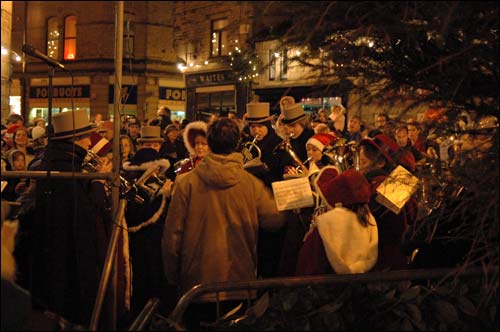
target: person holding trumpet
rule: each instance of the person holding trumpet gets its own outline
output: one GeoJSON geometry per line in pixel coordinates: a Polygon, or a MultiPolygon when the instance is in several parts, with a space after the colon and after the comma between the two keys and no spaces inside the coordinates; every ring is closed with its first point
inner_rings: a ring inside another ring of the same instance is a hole
{"type": "Polygon", "coordinates": [[[283,125],[286,138],[283,143],[283,146],[292,158],[294,162],[287,164],[284,168],[284,176],[294,176],[298,173],[307,173],[307,169],[304,164],[307,159],[306,141],[314,135],[314,131],[311,127],[309,116],[303,110],[302,104],[298,103],[291,103],[284,107],[282,113],[283,117],[281,121],[283,125]]]}
{"type": "Polygon", "coordinates": [[[274,116],[270,115],[270,103],[256,102],[247,103],[247,121],[249,125],[250,136],[243,144],[242,153],[244,154],[245,168],[251,173],[259,178],[270,188],[272,182],[282,180],[284,169],[284,162],[290,163],[289,157],[282,151],[273,153],[275,147],[283,141],[276,133],[272,126],[272,121],[274,116]]]}

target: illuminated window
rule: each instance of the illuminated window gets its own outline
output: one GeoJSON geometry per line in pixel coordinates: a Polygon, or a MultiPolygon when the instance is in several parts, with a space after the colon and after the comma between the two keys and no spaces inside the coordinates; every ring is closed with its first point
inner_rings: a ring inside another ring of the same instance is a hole
{"type": "Polygon", "coordinates": [[[133,13],[125,13],[124,18],[123,42],[123,58],[128,59],[132,59],[134,56],[134,25],[133,21],[134,15],[133,13]]]}
{"type": "Polygon", "coordinates": [[[228,55],[229,51],[228,38],[228,32],[225,30],[228,24],[228,19],[220,19],[212,21],[211,28],[211,56],[214,57],[219,56],[228,55]]]}
{"type": "Polygon", "coordinates": [[[288,64],[288,58],[287,51],[279,51],[269,50],[269,81],[276,80],[277,76],[278,68],[279,70],[279,80],[287,80],[288,64]]]}
{"type": "Polygon", "coordinates": [[[287,80],[288,62],[288,58],[287,51],[285,50],[281,52],[280,60],[280,79],[283,80],[287,80]]]}
{"type": "Polygon", "coordinates": [[[269,50],[269,80],[271,81],[276,79],[276,58],[275,53],[273,50],[269,50]]]}
{"type": "Polygon", "coordinates": [[[50,57],[55,59],[59,59],[59,51],[58,53],[59,45],[59,35],[60,35],[58,23],[58,18],[54,17],[52,17],[48,19],[47,24],[47,55],[50,57]]]}
{"type": "Polygon", "coordinates": [[[77,33],[76,28],[77,20],[76,16],[69,16],[65,19],[64,42],[64,60],[76,60],[76,41],[77,33]]]}

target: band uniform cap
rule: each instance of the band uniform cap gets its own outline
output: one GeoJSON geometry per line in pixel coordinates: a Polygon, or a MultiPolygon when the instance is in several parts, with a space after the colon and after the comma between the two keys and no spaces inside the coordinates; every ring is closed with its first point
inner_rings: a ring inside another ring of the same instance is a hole
{"type": "Polygon", "coordinates": [[[98,132],[114,131],[114,123],[111,121],[104,121],[100,123],[98,127],[98,132]]]}
{"type": "Polygon", "coordinates": [[[38,139],[46,136],[46,132],[45,128],[43,128],[39,126],[34,126],[31,132],[32,140],[36,140],[38,139]]]}
{"type": "Polygon", "coordinates": [[[303,119],[306,115],[304,111],[301,103],[296,103],[298,104],[293,104],[288,106],[283,109],[283,118],[282,122],[285,124],[292,124],[303,119]]]}
{"type": "Polygon", "coordinates": [[[289,96],[285,96],[281,98],[279,103],[280,107],[280,111],[283,111],[284,108],[289,106],[295,104],[295,101],[293,97],[289,96]]]}
{"type": "Polygon", "coordinates": [[[139,143],[148,142],[163,142],[164,140],[161,136],[161,128],[158,126],[143,126],[140,131],[141,133],[141,137],[137,139],[138,144],[139,143]]]}
{"type": "Polygon", "coordinates": [[[128,125],[131,126],[133,125],[140,126],[139,120],[135,117],[129,117],[128,120],[128,125]]]}
{"type": "Polygon", "coordinates": [[[54,132],[54,136],[50,139],[57,140],[64,139],[72,137],[78,137],[93,132],[98,128],[91,126],[88,115],[86,110],[77,110],[75,111],[70,111],[58,113],[52,116],[52,123],[54,132]]]}
{"type": "Polygon", "coordinates": [[[269,103],[261,102],[252,102],[254,103],[249,103],[245,106],[247,106],[247,117],[246,119],[248,123],[262,123],[268,121],[270,121],[273,117],[274,116],[270,116],[270,105],[269,103]]]}

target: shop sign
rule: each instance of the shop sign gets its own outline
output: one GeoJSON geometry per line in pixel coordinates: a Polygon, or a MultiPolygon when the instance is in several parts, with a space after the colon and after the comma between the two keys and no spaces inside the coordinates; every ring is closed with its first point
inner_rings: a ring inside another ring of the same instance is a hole
{"type": "Polygon", "coordinates": [[[186,89],[175,88],[171,87],[159,87],[159,99],[162,100],[186,101],[186,89]]]}
{"type": "MultiPolygon", "coordinates": [[[[136,105],[137,103],[137,86],[135,85],[122,85],[121,94],[121,104],[136,105]]],[[[109,85],[109,104],[114,104],[114,85],[109,85]]]]}
{"type": "Polygon", "coordinates": [[[234,84],[234,74],[230,69],[225,71],[212,72],[204,73],[199,73],[186,75],[186,86],[191,87],[195,87],[217,85],[234,84]]]}
{"type": "MultiPolygon", "coordinates": [[[[88,85],[73,86],[54,86],[52,92],[53,90],[53,98],[90,98],[90,86],[88,85]]],[[[48,86],[37,86],[33,87],[30,87],[30,98],[43,99],[48,98],[48,94],[49,90],[48,86]]]]}

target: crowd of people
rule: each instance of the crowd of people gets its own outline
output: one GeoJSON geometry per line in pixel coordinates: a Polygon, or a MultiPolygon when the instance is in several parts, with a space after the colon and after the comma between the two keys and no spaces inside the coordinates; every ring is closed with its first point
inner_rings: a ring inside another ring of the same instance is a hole
{"type": "MultiPolygon", "coordinates": [[[[281,98],[279,117],[272,116],[269,103],[250,102],[243,120],[235,116],[214,118],[208,122],[172,121],[169,108],[160,108],[157,118],[142,124],[135,116],[121,118],[120,151],[113,151],[114,122],[97,119],[91,123],[85,110],[54,114],[52,118],[52,135],[48,141],[44,119],[36,119],[28,129],[20,115],[10,115],[2,134],[2,170],[23,171],[29,170],[77,172],[88,171],[89,162],[95,162],[94,172],[108,173],[113,169],[112,154],[119,153],[124,187],[134,184],[134,191],[128,192],[124,226],[117,256],[120,319],[124,327],[137,316],[150,298],[160,297],[167,312],[180,296],[197,284],[262,278],[331,273],[359,273],[410,268],[411,261],[402,244],[407,229],[422,217],[418,192],[407,200],[398,214],[377,198],[377,189],[399,165],[419,177],[427,167],[445,168],[464,161],[465,152],[486,153],[495,143],[498,121],[495,117],[478,118],[474,123],[457,124],[470,129],[452,143],[446,135],[434,131],[434,125],[446,115],[432,109],[424,114],[425,124],[411,119],[397,123],[384,113],[377,114],[374,128],[366,126],[358,115],[349,116],[343,104],[334,105],[331,110],[322,109],[312,119],[291,96],[281,98]],[[314,205],[279,211],[273,193],[273,183],[307,176],[315,198],[314,205]]],[[[90,321],[110,237],[114,224],[109,187],[105,180],[42,178],[7,179],[1,200],[16,201],[21,205],[15,217],[20,219],[14,254],[17,266],[16,283],[30,292],[33,305],[56,313],[76,324],[87,325],[90,321]]],[[[227,291],[219,294],[207,294],[190,306],[185,316],[185,325],[191,329],[199,328],[202,321],[213,321],[217,312],[216,300],[222,301],[218,310],[228,311],[243,300],[257,298],[256,292],[227,291]]]]}

